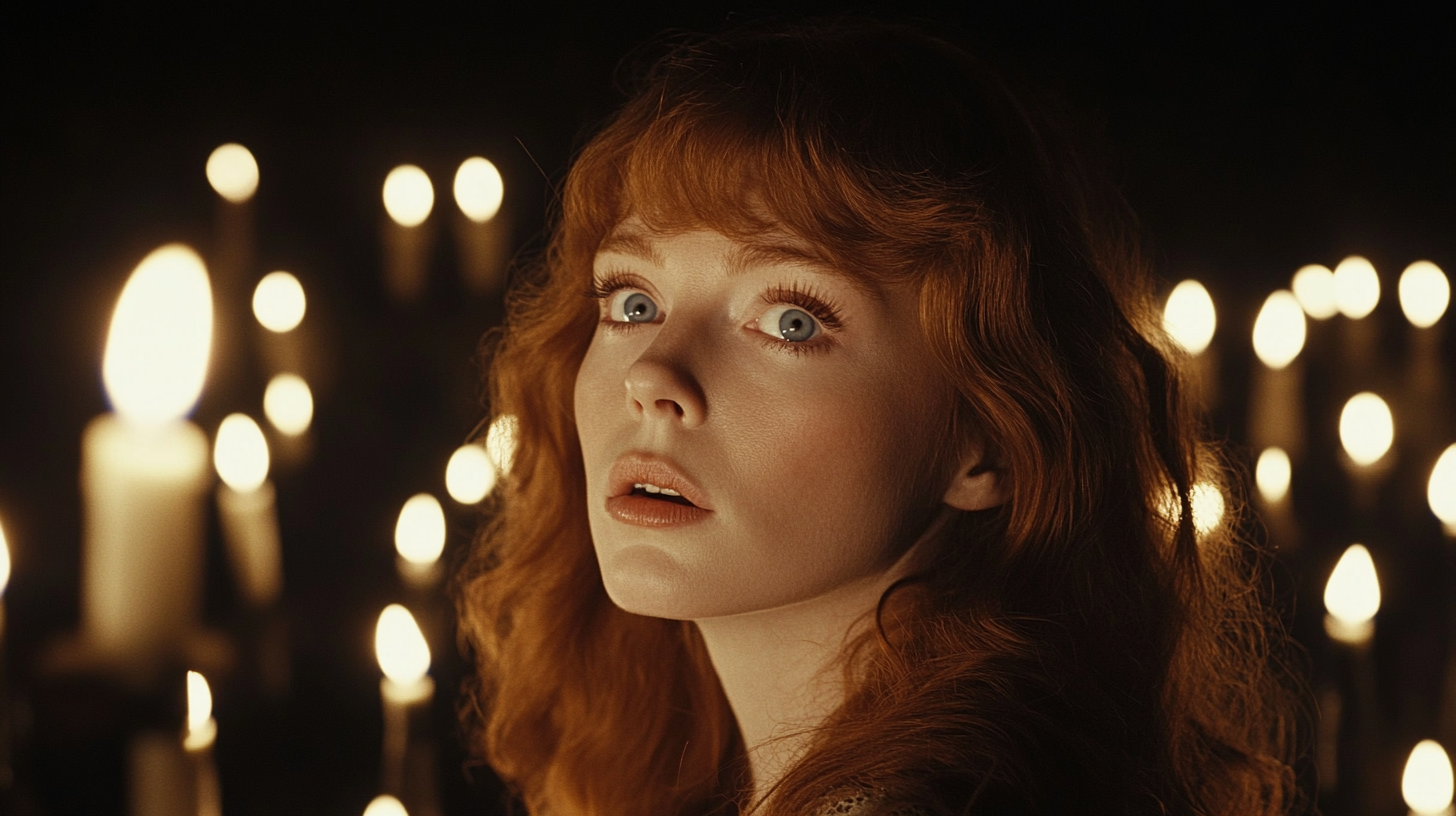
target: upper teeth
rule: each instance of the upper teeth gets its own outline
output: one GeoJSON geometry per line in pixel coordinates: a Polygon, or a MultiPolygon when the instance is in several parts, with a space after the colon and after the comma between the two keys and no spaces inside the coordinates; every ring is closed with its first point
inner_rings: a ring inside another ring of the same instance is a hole
{"type": "Polygon", "coordinates": [[[649,493],[659,493],[671,496],[678,496],[682,495],[678,491],[668,488],[663,488],[652,484],[644,483],[636,483],[632,486],[636,489],[642,489],[649,493]]]}

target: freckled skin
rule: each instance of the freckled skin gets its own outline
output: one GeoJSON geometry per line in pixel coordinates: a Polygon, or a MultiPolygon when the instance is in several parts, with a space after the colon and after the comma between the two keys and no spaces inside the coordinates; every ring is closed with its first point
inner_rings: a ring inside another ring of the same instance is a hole
{"type": "Polygon", "coordinates": [[[596,257],[596,277],[625,276],[657,305],[657,320],[620,330],[599,326],[577,376],[574,404],[587,478],[590,527],[607,591],[616,604],[632,613],[695,620],[779,608],[883,578],[930,519],[948,479],[926,478],[933,445],[950,404],[918,331],[914,293],[897,288],[876,299],[829,270],[790,261],[760,261],[729,273],[739,243],[711,230],[659,234],[631,221],[621,227],[645,238],[654,255],[608,249],[596,257]],[[607,512],[610,468],[628,451],[666,456],[703,492],[710,515],[693,525],[654,529],[624,523],[607,512]],[[797,285],[808,286],[836,306],[842,326],[805,343],[813,348],[796,355],[777,333],[777,314],[758,322],[774,305],[763,298],[764,291],[797,285]]]}

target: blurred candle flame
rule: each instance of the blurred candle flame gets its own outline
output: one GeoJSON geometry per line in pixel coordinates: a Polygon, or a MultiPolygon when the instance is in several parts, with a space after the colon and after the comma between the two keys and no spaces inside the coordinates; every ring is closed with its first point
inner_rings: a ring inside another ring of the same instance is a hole
{"type": "Polygon", "coordinates": [[[219,426],[214,447],[214,463],[219,476],[233,490],[246,493],[257,489],[266,479],[270,461],[267,444],[260,428],[252,418],[243,414],[235,413],[226,417],[219,426]]]}
{"type": "Polygon", "coordinates": [[[1370,261],[1360,256],[1350,256],[1341,261],[1334,271],[1334,287],[1335,299],[1339,312],[1352,319],[1362,319],[1371,313],[1378,303],[1380,295],[1380,284],[1378,274],[1370,261]]]}
{"type": "Polygon", "coordinates": [[[296,277],[285,271],[274,271],[263,277],[256,286],[252,302],[253,312],[259,323],[272,332],[283,333],[290,331],[300,324],[306,312],[306,297],[303,289],[296,277]]]}
{"type": "Polygon", "coordinates": [[[407,164],[396,167],[388,175],[383,186],[383,200],[388,215],[398,224],[405,227],[416,227],[427,219],[433,207],[434,199],[433,187],[426,173],[418,166],[407,164]]]}
{"type": "Polygon", "coordinates": [[[206,176],[213,189],[221,196],[232,203],[238,204],[248,201],[254,194],[259,184],[259,169],[253,154],[241,144],[230,143],[219,146],[211,153],[206,164],[206,176]]]}
{"type": "Polygon", "coordinates": [[[470,220],[479,223],[488,222],[497,214],[502,204],[504,191],[502,177],[493,163],[483,157],[472,157],[465,160],[458,169],[454,179],[453,190],[458,207],[470,220]]]}
{"type": "Polygon", "coordinates": [[[1267,448],[1261,452],[1256,464],[1255,481],[1260,494],[1266,502],[1272,504],[1281,500],[1287,495],[1291,481],[1292,470],[1290,458],[1282,448],[1276,446],[1267,448]]]}
{"type": "Polygon", "coordinates": [[[442,507],[435,497],[427,493],[420,493],[410,498],[404,505],[397,520],[395,538],[397,552],[406,560],[415,564],[429,565],[438,560],[443,550],[446,537],[446,526],[442,507]]]}
{"type": "Polygon", "coordinates": [[[1325,588],[1324,602],[1328,612],[1341,624],[1349,630],[1359,630],[1367,626],[1378,612],[1381,601],[1381,593],[1375,567],[1369,551],[1359,543],[1349,546],[1335,566],[1325,588]]]}
{"type": "Polygon", "coordinates": [[[127,421],[143,425],[162,425],[185,417],[192,409],[201,395],[211,344],[213,317],[211,290],[203,260],[191,249],[179,244],[168,244],[147,255],[131,275],[120,296],[109,329],[103,363],[103,378],[109,399],[117,412],[127,421]]]}
{"type": "Polygon", "coordinates": [[[382,670],[388,679],[399,685],[407,686],[415,684],[424,678],[429,668],[430,656],[428,646],[414,618],[406,608],[398,604],[391,604],[382,611],[377,624],[375,641],[376,655],[382,670]]]}
{"type": "Polygon", "coordinates": [[[382,794],[375,797],[369,804],[364,812],[363,816],[408,816],[406,809],[396,797],[388,794],[382,794]]]}
{"type": "Polygon", "coordinates": [[[445,476],[447,490],[452,498],[459,503],[468,505],[480,502],[493,488],[497,479],[495,467],[485,449],[481,445],[470,443],[458,448],[452,455],[447,464],[445,476]]]}
{"type": "Polygon", "coordinates": [[[1190,279],[1178,283],[1169,296],[1163,313],[1163,328],[1181,346],[1191,354],[1196,355],[1204,351],[1210,343],[1216,328],[1216,314],[1213,302],[1205,287],[1198,281],[1190,279]]]}
{"type": "Polygon", "coordinates": [[[1325,320],[1332,317],[1339,312],[1335,294],[1334,273],[1324,265],[1312,264],[1300,268],[1295,274],[1292,280],[1293,293],[1308,316],[1317,320],[1325,320]]]}
{"type": "Polygon", "coordinates": [[[264,413],[272,425],[285,435],[296,436],[307,431],[311,423],[314,409],[312,394],[306,382],[296,374],[280,373],[271,378],[265,390],[264,399],[264,413]]]}
{"type": "Polygon", "coordinates": [[[1433,513],[1442,521],[1448,532],[1456,536],[1456,444],[1452,444],[1443,451],[1433,467],[1428,481],[1427,494],[1428,503],[1433,513]]]}
{"type": "Polygon", "coordinates": [[[1384,400],[1374,393],[1363,392],[1350,398],[1342,410],[1339,423],[1339,434],[1343,448],[1352,460],[1359,465],[1367,466],[1379,461],[1391,447],[1394,433],[1392,413],[1384,400]]]}
{"type": "Polygon", "coordinates": [[[1427,739],[1420,742],[1414,747],[1405,766],[1401,783],[1402,792],[1405,803],[1418,816],[1434,816],[1447,813],[1452,804],[1454,783],[1452,766],[1448,755],[1441,745],[1434,740],[1427,739]]]}
{"type": "Polygon", "coordinates": [[[183,745],[190,750],[199,750],[209,747],[214,742],[216,734],[216,724],[212,717],[213,700],[209,685],[204,676],[195,671],[187,671],[187,728],[183,745]]]}
{"type": "Polygon", "coordinates": [[[1419,328],[1428,328],[1440,320],[1449,305],[1450,297],[1450,284],[1442,270],[1435,264],[1428,261],[1417,261],[1406,268],[1399,279],[1398,288],[1399,299],[1403,312],[1410,323],[1419,328]]]}
{"type": "Polygon", "coordinates": [[[1305,316],[1302,308],[1293,294],[1286,290],[1280,290],[1269,295],[1259,313],[1253,329],[1253,346],[1260,360],[1268,367],[1276,370],[1284,368],[1298,356],[1304,345],[1306,334],[1305,316]]]}
{"type": "Polygon", "coordinates": [[[3,525],[0,525],[0,597],[3,597],[5,591],[8,586],[11,570],[11,560],[7,540],[4,532],[3,525]]]}

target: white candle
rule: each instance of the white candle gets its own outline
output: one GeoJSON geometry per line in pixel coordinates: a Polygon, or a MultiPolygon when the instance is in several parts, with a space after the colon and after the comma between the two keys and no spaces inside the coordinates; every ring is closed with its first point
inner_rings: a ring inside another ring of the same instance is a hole
{"type": "Polygon", "coordinates": [[[201,393],[211,341],[212,321],[211,291],[203,262],[191,249],[174,243],[154,251],[141,262],[124,288],[111,323],[103,366],[103,380],[116,413],[100,416],[89,424],[83,436],[81,477],[85,517],[82,615],[85,640],[107,657],[131,662],[179,649],[199,616],[208,446],[202,430],[185,420],[201,393]]]}
{"type": "Polygon", "coordinates": [[[401,509],[395,529],[395,542],[398,555],[397,566],[402,579],[413,588],[428,588],[438,580],[440,575],[439,561],[446,538],[446,525],[442,507],[435,497],[427,493],[421,493],[410,498],[401,509]]]}
{"type": "Polygon", "coordinates": [[[275,488],[267,478],[269,459],[267,444],[256,422],[244,414],[231,414],[221,422],[215,441],[214,463],[223,483],[218,487],[217,498],[221,521],[230,557],[243,597],[254,607],[266,607],[275,600],[281,589],[281,551],[275,505],[275,488]]]}
{"type": "Polygon", "coordinates": [[[1217,404],[1217,363],[1210,346],[1217,324],[1215,307],[1207,290],[1199,281],[1188,279],[1179,283],[1170,294],[1165,306],[1163,317],[1163,329],[1193,358],[1194,388],[1200,401],[1208,408],[1217,404]]]}
{"type": "Polygon", "coordinates": [[[1369,551],[1362,545],[1357,543],[1348,547],[1332,572],[1325,589],[1324,600],[1328,613],[1325,620],[1326,632],[1338,642],[1361,648],[1368,645],[1374,634],[1374,618],[1380,607],[1381,596],[1377,574],[1369,551]]]}
{"type": "Polygon", "coordinates": [[[385,225],[386,287],[391,296],[401,302],[411,302],[419,299],[425,288],[429,238],[425,224],[434,206],[434,190],[427,174],[418,166],[408,164],[395,167],[387,176],[382,191],[384,205],[389,218],[385,225]]]}
{"type": "Polygon", "coordinates": [[[482,157],[471,157],[462,162],[455,175],[453,189],[460,215],[454,222],[462,277],[467,289],[478,296],[501,288],[508,246],[508,221],[501,214],[504,190],[502,177],[493,163],[482,157]]]}
{"type": "Polygon", "coordinates": [[[1413,816],[1448,816],[1452,815],[1453,790],[1456,786],[1449,757],[1444,749],[1437,741],[1428,739],[1417,743],[1409,756],[1403,772],[1401,785],[1403,798],[1413,816]]]}
{"type": "Polygon", "coordinates": [[[191,760],[196,794],[196,813],[200,816],[221,816],[220,784],[213,754],[217,733],[217,725],[212,716],[212,695],[206,679],[199,672],[189,671],[187,675],[187,693],[188,703],[187,726],[183,738],[183,746],[191,760]]]}
{"type": "Polygon", "coordinates": [[[1252,338],[1254,349],[1261,363],[1253,374],[1250,427],[1251,442],[1258,447],[1279,446],[1294,458],[1301,455],[1304,441],[1303,412],[1303,375],[1297,360],[1306,340],[1306,324],[1303,310],[1295,296],[1286,289],[1271,294],[1264,303],[1255,322],[1252,338]]]}
{"type": "Polygon", "coordinates": [[[384,739],[382,763],[384,792],[399,793],[403,790],[406,752],[410,740],[409,723],[411,712],[426,709],[433,695],[434,683],[428,672],[430,661],[429,649],[421,631],[410,612],[401,605],[391,604],[382,611],[376,629],[376,655],[385,677],[380,681],[384,718],[384,739]]]}

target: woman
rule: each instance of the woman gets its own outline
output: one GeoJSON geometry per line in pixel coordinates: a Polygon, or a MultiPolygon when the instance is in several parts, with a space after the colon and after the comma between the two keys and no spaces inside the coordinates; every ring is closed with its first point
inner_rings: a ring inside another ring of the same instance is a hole
{"type": "Polygon", "coordinates": [[[582,151],[563,186],[559,218],[538,276],[515,292],[490,374],[493,413],[517,417],[518,452],[457,591],[463,633],[480,669],[469,713],[480,753],[536,814],[1087,813],[1276,814],[1302,806],[1293,774],[1297,698],[1278,658],[1283,639],[1256,592],[1258,555],[1224,526],[1196,535],[1189,495],[1194,483],[1220,484],[1217,454],[1203,443],[1182,391],[1183,374],[1155,323],[1127,208],[1040,110],[972,56],[918,31],[877,25],[739,31],[680,43],[645,74],[629,102],[582,151]]]}

